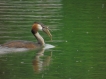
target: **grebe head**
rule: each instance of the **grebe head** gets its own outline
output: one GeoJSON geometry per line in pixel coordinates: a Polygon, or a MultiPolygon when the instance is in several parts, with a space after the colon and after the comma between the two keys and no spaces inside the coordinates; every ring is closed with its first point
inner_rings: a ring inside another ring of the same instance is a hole
{"type": "Polygon", "coordinates": [[[39,31],[42,31],[46,33],[51,39],[52,41],[52,36],[50,32],[48,27],[43,24],[37,22],[34,22],[33,26],[32,24],[32,30],[31,30],[33,34],[35,34],[39,31]]]}

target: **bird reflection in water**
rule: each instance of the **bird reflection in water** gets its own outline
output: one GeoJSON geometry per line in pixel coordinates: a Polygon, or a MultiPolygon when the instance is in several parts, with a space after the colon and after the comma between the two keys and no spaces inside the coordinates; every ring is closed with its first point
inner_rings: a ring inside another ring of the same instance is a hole
{"type": "Polygon", "coordinates": [[[46,56],[44,55],[45,49],[41,49],[41,51],[40,49],[34,58],[32,62],[33,64],[33,68],[35,73],[38,74],[44,71],[45,70],[47,70],[47,68],[50,64],[52,57],[52,53],[51,51],[49,56],[46,56]]]}
{"type": "Polygon", "coordinates": [[[34,21],[34,25],[33,23],[31,31],[32,33],[35,37],[37,41],[37,43],[29,42],[31,41],[26,41],[18,40],[5,43],[1,45],[0,46],[1,50],[3,48],[5,53],[6,50],[7,52],[7,47],[9,51],[15,50],[15,52],[17,48],[18,49],[20,50],[21,48],[30,49],[37,49],[41,48],[41,50],[39,50],[33,61],[33,68],[36,73],[38,73],[46,69],[45,68],[45,67],[50,65],[51,58],[52,54],[50,56],[46,56],[44,55],[44,51],[47,49],[53,48],[55,47],[49,44],[45,44],[43,37],[40,35],[38,31],[42,31],[45,32],[50,38],[52,42],[52,36],[50,32],[48,27],[41,23],[35,22],[34,21]]]}

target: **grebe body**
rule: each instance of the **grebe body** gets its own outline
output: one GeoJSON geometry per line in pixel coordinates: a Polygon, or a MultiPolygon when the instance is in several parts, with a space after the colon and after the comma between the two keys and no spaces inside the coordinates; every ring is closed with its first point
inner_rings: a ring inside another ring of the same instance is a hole
{"type": "Polygon", "coordinates": [[[52,36],[48,28],[49,27],[44,26],[44,25],[37,22],[35,22],[32,26],[32,27],[31,31],[33,35],[34,35],[38,42],[39,43],[36,43],[28,41],[24,41],[20,40],[8,42],[1,45],[2,46],[12,48],[27,48],[31,49],[34,48],[38,48],[45,45],[44,39],[43,38],[39,33],[38,31],[42,31],[45,32],[52,40],[52,36]]]}

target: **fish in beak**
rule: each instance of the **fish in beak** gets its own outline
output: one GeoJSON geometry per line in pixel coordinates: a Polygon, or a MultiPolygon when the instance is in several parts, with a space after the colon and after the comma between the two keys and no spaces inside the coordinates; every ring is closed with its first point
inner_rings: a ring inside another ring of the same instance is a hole
{"type": "Polygon", "coordinates": [[[52,42],[52,36],[50,32],[48,27],[44,26],[42,30],[50,37],[50,38],[52,42]]]}

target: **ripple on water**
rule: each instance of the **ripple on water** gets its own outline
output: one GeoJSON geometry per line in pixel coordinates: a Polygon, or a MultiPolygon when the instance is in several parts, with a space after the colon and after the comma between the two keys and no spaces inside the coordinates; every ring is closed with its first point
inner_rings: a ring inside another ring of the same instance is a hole
{"type": "Polygon", "coordinates": [[[4,47],[0,46],[0,54],[5,54],[11,52],[18,52],[27,51],[29,49],[23,48],[12,48],[4,47]]]}

